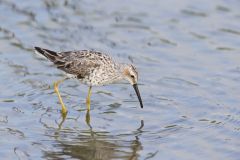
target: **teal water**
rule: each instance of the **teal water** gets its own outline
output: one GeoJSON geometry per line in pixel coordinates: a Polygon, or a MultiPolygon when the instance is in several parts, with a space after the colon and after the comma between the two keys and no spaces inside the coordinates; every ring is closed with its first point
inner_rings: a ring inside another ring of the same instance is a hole
{"type": "Polygon", "coordinates": [[[182,159],[237,160],[240,156],[240,63],[240,2],[236,0],[202,1],[181,0],[157,1],[152,0],[146,1],[125,1],[65,0],[56,1],[52,0],[36,1],[0,0],[0,131],[0,158],[5,159],[80,159],[85,160],[106,159],[182,159]],[[58,51],[64,51],[82,49],[92,49],[109,53],[115,58],[125,62],[132,62],[137,66],[139,73],[139,88],[144,104],[144,109],[139,108],[139,103],[132,87],[126,83],[93,88],[92,102],[90,114],[86,112],[85,99],[87,92],[87,86],[81,84],[76,80],[69,80],[60,85],[60,89],[65,103],[69,111],[66,117],[62,117],[57,97],[53,90],[53,82],[63,78],[64,74],[45,59],[40,57],[33,52],[33,46],[39,46],[58,51]]]}

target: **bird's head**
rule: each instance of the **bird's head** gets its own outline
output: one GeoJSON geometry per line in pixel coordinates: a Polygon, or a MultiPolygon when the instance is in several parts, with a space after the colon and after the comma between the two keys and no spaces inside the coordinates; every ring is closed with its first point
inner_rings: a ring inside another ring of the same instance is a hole
{"type": "Polygon", "coordinates": [[[133,87],[138,97],[140,104],[141,108],[143,108],[143,106],[139,90],[138,89],[138,84],[137,86],[138,78],[138,73],[136,69],[133,65],[125,65],[125,66],[123,70],[123,75],[124,79],[128,81],[133,87]]]}
{"type": "Polygon", "coordinates": [[[137,84],[138,78],[138,73],[136,69],[133,65],[126,65],[124,68],[123,73],[125,81],[126,80],[132,85],[137,84]]]}

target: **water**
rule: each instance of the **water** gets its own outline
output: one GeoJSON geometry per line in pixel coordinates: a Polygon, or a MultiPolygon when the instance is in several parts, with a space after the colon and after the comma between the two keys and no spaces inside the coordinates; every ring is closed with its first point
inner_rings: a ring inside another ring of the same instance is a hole
{"type": "Polygon", "coordinates": [[[52,0],[36,1],[0,0],[0,7],[0,91],[0,142],[1,146],[0,153],[2,159],[140,159],[222,159],[235,160],[240,158],[240,87],[239,83],[240,79],[240,14],[239,10],[240,2],[236,0],[202,1],[179,0],[163,1],[125,1],[94,1],[82,0],[56,1],[52,0]],[[87,92],[87,86],[82,85],[76,80],[65,81],[60,87],[64,101],[69,110],[67,117],[62,117],[57,97],[53,90],[53,82],[64,77],[62,72],[58,70],[48,61],[34,54],[32,46],[39,46],[58,51],[63,51],[79,49],[94,49],[100,51],[108,52],[117,59],[135,63],[139,71],[139,87],[144,104],[144,109],[140,108],[137,98],[132,87],[127,84],[119,84],[93,88],[92,102],[90,114],[86,112],[85,99],[87,92]]]}

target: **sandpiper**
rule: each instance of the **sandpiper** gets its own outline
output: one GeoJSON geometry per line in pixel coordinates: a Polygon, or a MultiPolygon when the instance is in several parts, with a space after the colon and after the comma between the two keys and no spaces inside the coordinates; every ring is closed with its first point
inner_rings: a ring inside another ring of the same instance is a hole
{"type": "MultiPolygon", "coordinates": [[[[124,79],[130,82],[134,89],[137,95],[141,108],[143,108],[143,105],[137,83],[138,79],[138,74],[136,69],[132,64],[119,63],[114,60],[109,55],[99,52],[88,50],[73,51],[61,52],[57,52],[45,49],[39,47],[35,47],[36,51],[54,63],[56,67],[66,72],[69,77],[73,78],[77,78],[81,82],[88,85],[89,87],[87,99],[86,98],[87,109],[90,110],[90,99],[92,86],[98,86],[110,84],[124,79]]],[[[57,86],[67,78],[54,82],[54,89],[58,96],[60,103],[62,107],[62,113],[67,113],[67,109],[64,104],[61,97],[60,93],[57,86]]]]}

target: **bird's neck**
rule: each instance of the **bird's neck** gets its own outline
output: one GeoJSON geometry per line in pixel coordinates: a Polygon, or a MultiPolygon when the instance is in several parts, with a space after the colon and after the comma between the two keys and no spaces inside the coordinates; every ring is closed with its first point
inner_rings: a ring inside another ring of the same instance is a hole
{"type": "Polygon", "coordinates": [[[118,63],[118,69],[119,73],[123,78],[126,71],[128,65],[124,63],[120,63],[119,65],[118,63]]]}

